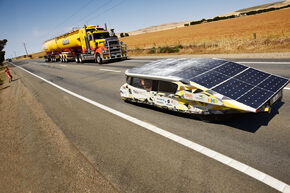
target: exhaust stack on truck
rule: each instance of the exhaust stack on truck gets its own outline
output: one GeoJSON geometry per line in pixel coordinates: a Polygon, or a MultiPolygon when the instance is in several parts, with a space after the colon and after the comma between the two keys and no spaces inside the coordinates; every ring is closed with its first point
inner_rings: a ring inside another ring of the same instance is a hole
{"type": "Polygon", "coordinates": [[[101,65],[104,61],[127,59],[127,45],[121,43],[118,38],[114,33],[110,34],[107,30],[98,26],[93,25],[89,25],[73,31],[54,38],[49,40],[45,41],[43,45],[43,50],[46,52],[45,59],[46,62],[54,62],[59,61],[63,62],[74,61],[78,63],[81,63],[85,61],[93,60],[101,65]]]}

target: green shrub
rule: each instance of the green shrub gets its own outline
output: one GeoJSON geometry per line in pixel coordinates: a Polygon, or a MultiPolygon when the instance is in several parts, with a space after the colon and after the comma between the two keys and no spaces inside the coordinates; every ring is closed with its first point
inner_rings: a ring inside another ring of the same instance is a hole
{"type": "Polygon", "coordinates": [[[158,50],[154,47],[150,49],[149,54],[155,54],[157,51],[158,50]]]}
{"type": "Polygon", "coordinates": [[[179,46],[169,47],[170,46],[161,47],[157,48],[159,49],[159,53],[175,53],[179,52],[182,47],[183,49],[183,46],[181,45],[177,45],[179,46]]]}
{"type": "Polygon", "coordinates": [[[161,53],[165,53],[166,52],[166,48],[168,47],[159,47],[159,52],[161,53]]]}
{"type": "Polygon", "coordinates": [[[184,47],[180,44],[177,46],[179,49],[183,49],[184,47]]]}

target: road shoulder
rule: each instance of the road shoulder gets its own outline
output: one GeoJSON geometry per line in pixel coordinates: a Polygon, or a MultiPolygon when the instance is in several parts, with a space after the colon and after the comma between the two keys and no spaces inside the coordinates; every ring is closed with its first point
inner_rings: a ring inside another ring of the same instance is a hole
{"type": "Polygon", "coordinates": [[[0,87],[0,147],[0,160],[1,164],[0,169],[0,187],[3,192],[118,192],[105,177],[95,169],[92,165],[65,136],[62,132],[47,115],[41,106],[33,96],[35,93],[30,93],[16,74],[12,74],[15,79],[12,83],[8,84],[7,81],[0,87]]]}

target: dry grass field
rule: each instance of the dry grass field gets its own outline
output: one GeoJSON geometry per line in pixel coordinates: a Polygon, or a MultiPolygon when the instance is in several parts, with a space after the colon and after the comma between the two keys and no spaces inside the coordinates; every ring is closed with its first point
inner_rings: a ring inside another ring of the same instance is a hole
{"type": "Polygon", "coordinates": [[[14,58],[16,59],[22,59],[20,60],[25,59],[32,59],[43,58],[45,56],[45,52],[36,52],[38,53],[34,53],[32,54],[27,56],[25,55],[14,58]]]}
{"type": "Polygon", "coordinates": [[[32,54],[32,58],[43,58],[45,56],[45,52],[39,52],[32,54]]]}
{"type": "Polygon", "coordinates": [[[127,44],[131,55],[141,55],[148,54],[153,47],[176,46],[181,45],[178,54],[196,54],[219,53],[247,53],[270,52],[290,52],[290,8],[279,10],[260,14],[213,22],[163,31],[149,33],[121,38],[122,41],[127,44]]]}

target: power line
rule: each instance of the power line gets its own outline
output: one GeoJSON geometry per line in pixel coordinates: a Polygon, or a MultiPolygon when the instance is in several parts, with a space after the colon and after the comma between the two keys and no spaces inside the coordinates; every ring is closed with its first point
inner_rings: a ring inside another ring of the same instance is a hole
{"type": "Polygon", "coordinates": [[[85,21],[87,22],[97,17],[98,17],[103,14],[115,8],[125,2],[127,0],[121,0],[120,2],[116,4],[102,12],[97,15],[90,18],[85,21]]]}
{"type": "MultiPolygon", "coordinates": [[[[108,1],[110,2],[106,2],[99,6],[98,5],[98,10],[99,10],[103,7],[104,7],[112,2],[112,0],[108,1]]],[[[88,16],[83,17],[79,20],[78,21],[77,23],[79,23],[84,20],[90,15],[92,15],[96,13],[96,11],[94,11],[89,14],[88,15],[88,16]]]]}
{"type": "Polygon", "coordinates": [[[67,22],[67,20],[71,19],[73,17],[79,13],[80,13],[80,9],[81,10],[88,6],[91,2],[96,1],[94,0],[89,0],[89,1],[76,11],[71,15],[62,21],[62,22],[55,26],[53,30],[55,29],[66,22],[67,22]]]}
{"type": "MultiPolygon", "coordinates": [[[[80,23],[82,21],[86,21],[86,23],[91,20],[111,10],[125,2],[127,0],[121,0],[120,2],[110,7],[104,11],[100,12],[98,15],[91,17],[90,17],[90,15],[94,15],[96,12],[97,11],[92,12],[86,16],[80,19],[78,23],[80,23]],[[89,17],[91,18],[87,19],[89,17]]],[[[67,22],[67,20],[77,15],[77,14],[81,12],[79,11],[85,8],[95,0],[89,0],[89,1],[75,12],[68,17],[53,28],[52,31],[53,31],[58,28],[58,27],[66,22],[67,22]]],[[[99,6],[98,7],[99,10],[103,7],[110,4],[113,1],[111,0],[108,2],[106,2],[99,6]]],[[[57,34],[55,31],[53,34],[57,34]]]]}
{"type": "Polygon", "coordinates": [[[52,30],[53,31],[66,22],[68,22],[66,21],[70,19],[79,13],[81,12],[79,11],[85,8],[94,1],[96,0],[90,0],[85,4],[72,14],[61,22],[55,26],[52,30]]]}

